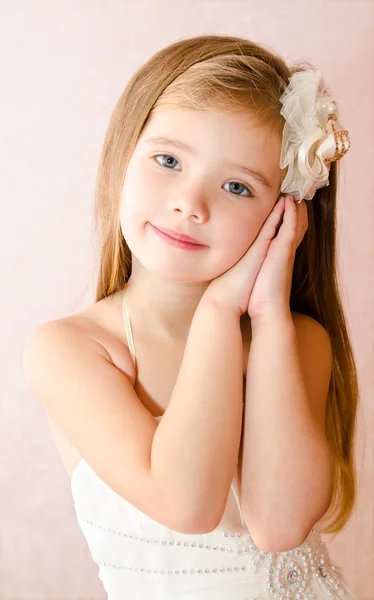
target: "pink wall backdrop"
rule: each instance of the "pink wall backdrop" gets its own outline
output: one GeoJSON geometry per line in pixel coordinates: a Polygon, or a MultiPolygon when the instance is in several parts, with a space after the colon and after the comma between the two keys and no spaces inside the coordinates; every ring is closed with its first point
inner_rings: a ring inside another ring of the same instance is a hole
{"type": "Polygon", "coordinates": [[[1,274],[2,287],[0,312],[2,340],[1,381],[2,416],[0,422],[1,461],[0,528],[0,600],[103,600],[106,596],[74,515],[68,479],[54,445],[43,408],[29,390],[22,369],[22,349],[25,338],[37,324],[77,312],[93,302],[94,243],[91,236],[94,182],[101,145],[113,106],[132,73],[158,49],[178,39],[208,33],[244,36],[280,51],[287,61],[310,60],[327,78],[338,99],[341,122],[350,132],[352,148],[342,162],[339,201],[339,238],[341,277],[344,299],[358,367],[361,387],[360,428],[357,450],[360,486],[358,506],[348,526],[329,547],[332,558],[346,574],[348,584],[360,600],[374,600],[374,526],[373,519],[374,405],[373,306],[374,294],[373,109],[374,71],[373,24],[374,2],[370,0],[256,1],[137,1],[93,0],[54,2],[43,0],[0,1],[0,52],[2,67],[0,103],[1,137],[1,274]]]}

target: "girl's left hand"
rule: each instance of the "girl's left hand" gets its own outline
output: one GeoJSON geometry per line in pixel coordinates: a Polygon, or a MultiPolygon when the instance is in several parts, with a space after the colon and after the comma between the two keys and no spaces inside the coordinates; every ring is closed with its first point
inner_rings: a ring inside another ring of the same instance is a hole
{"type": "Polygon", "coordinates": [[[296,204],[292,196],[286,196],[284,202],[283,220],[277,233],[271,242],[253,287],[248,306],[248,313],[254,325],[258,319],[262,321],[264,318],[273,317],[291,316],[290,299],[293,269],[296,251],[308,228],[308,220],[307,209],[305,199],[296,204]]]}

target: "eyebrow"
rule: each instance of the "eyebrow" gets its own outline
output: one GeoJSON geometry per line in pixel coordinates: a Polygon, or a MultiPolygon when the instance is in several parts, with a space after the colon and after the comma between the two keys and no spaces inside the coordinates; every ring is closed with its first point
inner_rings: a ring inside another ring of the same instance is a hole
{"type": "MultiPolygon", "coordinates": [[[[156,143],[160,145],[172,145],[185,151],[191,154],[195,155],[197,154],[196,150],[189,145],[185,143],[175,139],[171,139],[161,136],[157,136],[149,138],[144,142],[152,142],[156,143]]],[[[244,172],[253,177],[266,188],[272,189],[272,185],[266,176],[262,173],[249,167],[235,163],[231,162],[227,162],[227,165],[230,167],[236,168],[244,172]]]]}

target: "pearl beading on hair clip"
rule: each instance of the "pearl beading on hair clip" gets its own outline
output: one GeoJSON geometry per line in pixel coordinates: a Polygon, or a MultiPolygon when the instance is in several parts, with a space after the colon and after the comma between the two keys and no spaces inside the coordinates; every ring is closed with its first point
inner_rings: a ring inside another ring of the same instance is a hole
{"type": "Polygon", "coordinates": [[[321,72],[313,70],[307,70],[295,73],[290,77],[289,83],[280,98],[282,106],[280,111],[285,120],[282,137],[280,164],[281,169],[288,167],[286,175],[281,186],[281,192],[293,194],[295,201],[311,200],[318,189],[329,185],[329,167],[331,163],[340,159],[346,154],[350,147],[349,131],[338,128],[337,105],[336,101],[325,93],[325,85],[323,81],[321,72]]]}

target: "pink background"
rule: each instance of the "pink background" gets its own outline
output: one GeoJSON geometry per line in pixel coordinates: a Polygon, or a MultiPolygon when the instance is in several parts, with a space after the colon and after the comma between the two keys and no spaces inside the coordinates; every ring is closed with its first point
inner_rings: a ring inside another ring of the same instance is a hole
{"type": "Polygon", "coordinates": [[[91,236],[94,182],[99,154],[112,109],[132,73],[157,50],[178,39],[201,34],[226,34],[247,37],[280,51],[288,62],[306,58],[324,73],[338,100],[341,122],[351,135],[351,149],[342,162],[339,199],[339,260],[343,298],[355,352],[361,387],[360,425],[358,449],[359,502],[348,526],[329,547],[332,559],[345,572],[348,584],[360,600],[374,600],[373,451],[373,399],[374,379],[373,308],[374,304],[373,99],[374,66],[373,31],[374,2],[370,0],[300,1],[137,1],[91,0],[55,2],[2,0],[0,7],[0,54],[2,62],[1,123],[1,256],[1,331],[3,340],[0,382],[3,413],[0,422],[1,457],[0,536],[0,600],[99,600],[107,598],[74,514],[68,479],[54,445],[43,408],[30,391],[22,371],[22,349],[25,338],[37,324],[77,312],[93,302],[94,241],[91,236]]]}

